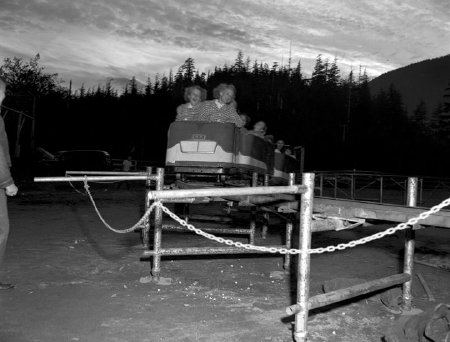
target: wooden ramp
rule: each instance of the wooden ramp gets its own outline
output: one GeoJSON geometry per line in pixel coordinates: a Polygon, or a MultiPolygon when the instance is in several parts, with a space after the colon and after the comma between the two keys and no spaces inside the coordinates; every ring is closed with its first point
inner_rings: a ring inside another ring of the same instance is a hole
{"type": "MultiPolygon", "coordinates": [[[[429,210],[429,208],[417,207],[411,207],[388,204],[382,204],[349,200],[335,199],[319,197],[315,197],[313,211],[326,216],[335,216],[345,218],[354,218],[370,220],[376,220],[396,222],[405,222],[409,219],[417,216],[423,212],[429,210]]],[[[446,210],[441,210],[440,212],[430,215],[427,219],[420,221],[420,225],[425,225],[446,228],[450,228],[450,211],[446,210]]]]}

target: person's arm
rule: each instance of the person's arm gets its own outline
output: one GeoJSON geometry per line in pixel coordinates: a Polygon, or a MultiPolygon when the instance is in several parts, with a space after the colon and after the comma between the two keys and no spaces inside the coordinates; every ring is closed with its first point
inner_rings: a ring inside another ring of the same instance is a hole
{"type": "Polygon", "coordinates": [[[14,183],[10,185],[5,188],[5,192],[7,196],[15,196],[18,192],[18,188],[14,183]]]}
{"type": "Polygon", "coordinates": [[[4,148],[6,161],[8,167],[11,167],[12,165],[9,150],[9,144],[7,135],[4,122],[3,117],[0,116],[0,146],[4,148]]]}
{"type": "Polygon", "coordinates": [[[10,173],[10,167],[11,165],[9,153],[9,147],[3,119],[0,115],[0,188],[6,188],[14,184],[13,180],[10,173]]]}
{"type": "MultiPolygon", "coordinates": [[[[10,159],[9,160],[9,155],[8,151],[5,151],[4,145],[0,144],[0,188],[5,189],[6,195],[10,196],[14,196],[17,194],[18,190],[17,186],[15,185],[10,173],[10,169],[8,164],[10,159]]],[[[0,138],[2,134],[0,131],[0,138]]]]}
{"type": "Polygon", "coordinates": [[[14,184],[14,182],[11,176],[9,167],[3,146],[0,145],[0,188],[4,189],[14,184]]]}
{"type": "Polygon", "coordinates": [[[231,107],[231,114],[233,121],[234,124],[239,128],[243,127],[244,125],[244,121],[242,119],[233,107],[229,106],[231,107]]]}

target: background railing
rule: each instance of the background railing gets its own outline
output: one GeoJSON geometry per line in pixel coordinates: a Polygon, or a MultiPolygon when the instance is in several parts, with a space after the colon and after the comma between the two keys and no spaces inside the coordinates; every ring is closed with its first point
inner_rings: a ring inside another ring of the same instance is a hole
{"type": "MultiPolygon", "coordinates": [[[[132,164],[130,171],[145,171],[147,167],[161,167],[161,163],[156,161],[142,160],[131,160],[132,164]]],[[[111,158],[112,165],[114,170],[119,171],[121,172],[124,159],[119,159],[113,158],[112,160],[111,158]]]]}
{"type": "MultiPolygon", "coordinates": [[[[339,199],[346,199],[381,203],[388,204],[404,204],[406,196],[406,187],[408,176],[393,174],[368,171],[346,170],[331,170],[329,171],[315,171],[316,177],[315,196],[339,199]]],[[[418,206],[430,207],[449,197],[450,189],[450,178],[428,177],[418,177],[418,206]]]]}

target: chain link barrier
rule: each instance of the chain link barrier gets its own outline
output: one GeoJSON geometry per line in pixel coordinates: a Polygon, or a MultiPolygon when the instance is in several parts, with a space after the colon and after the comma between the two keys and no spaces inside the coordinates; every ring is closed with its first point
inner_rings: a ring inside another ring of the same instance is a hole
{"type": "MultiPolygon", "coordinates": [[[[127,233],[133,231],[144,223],[149,217],[152,211],[156,207],[160,207],[162,211],[182,226],[195,233],[208,239],[215,241],[219,243],[246,249],[270,253],[289,254],[293,255],[302,253],[302,249],[292,249],[271,247],[259,246],[238,242],[213,235],[205,232],[182,219],[165,206],[159,201],[154,201],[147,210],[142,218],[132,227],[122,230],[115,229],[108,225],[101,215],[89,190],[87,180],[84,180],[84,186],[97,214],[106,227],[117,233],[127,233]]],[[[441,210],[445,207],[450,205],[450,197],[438,204],[434,206],[427,211],[423,212],[417,216],[409,219],[407,222],[399,224],[384,231],[356,240],[347,243],[343,243],[333,246],[321,247],[313,249],[309,249],[307,253],[314,254],[319,254],[352,248],[393,234],[399,231],[407,229],[441,210]]]]}

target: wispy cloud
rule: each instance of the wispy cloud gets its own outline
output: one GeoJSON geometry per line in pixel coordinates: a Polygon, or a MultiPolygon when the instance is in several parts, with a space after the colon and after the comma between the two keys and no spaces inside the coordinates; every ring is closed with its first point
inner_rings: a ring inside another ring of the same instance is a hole
{"type": "Polygon", "coordinates": [[[275,61],[287,60],[290,45],[294,62],[300,59],[305,72],[310,72],[318,53],[329,59],[337,57],[341,69],[348,70],[363,65],[373,77],[391,69],[422,60],[448,54],[448,42],[450,38],[450,4],[448,0],[394,2],[390,0],[350,0],[335,2],[326,1],[286,0],[277,1],[261,0],[198,0],[191,2],[180,0],[77,0],[3,0],[0,5],[0,27],[2,34],[0,45],[0,57],[31,57],[40,52],[43,64],[52,72],[59,72],[64,79],[73,79],[78,85],[85,78],[85,83],[108,77],[130,77],[134,75],[141,78],[175,69],[189,56],[195,58],[197,66],[203,70],[234,60],[239,49],[253,59],[262,60],[270,64],[275,61]]]}

